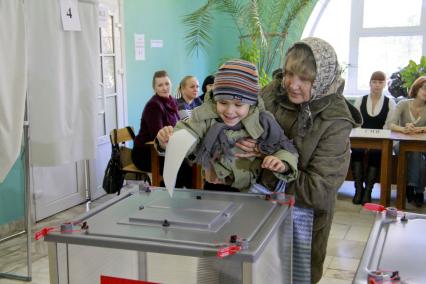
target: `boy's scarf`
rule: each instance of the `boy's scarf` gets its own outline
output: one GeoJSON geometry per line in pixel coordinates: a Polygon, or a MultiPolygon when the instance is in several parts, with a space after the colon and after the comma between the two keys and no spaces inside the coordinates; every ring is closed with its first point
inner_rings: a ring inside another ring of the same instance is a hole
{"type": "MultiPolygon", "coordinates": [[[[238,131],[243,127],[241,122],[232,127],[228,126],[221,121],[219,121],[211,126],[203,140],[195,152],[196,157],[195,162],[201,165],[205,169],[210,169],[212,163],[220,159],[221,155],[226,159],[230,159],[234,157],[232,149],[237,141],[233,141],[225,134],[226,130],[238,131]]],[[[296,153],[296,149],[291,141],[284,134],[283,130],[272,116],[271,114],[264,112],[259,113],[259,120],[261,125],[264,130],[261,136],[257,139],[259,151],[263,154],[269,155],[281,149],[284,149],[292,153],[296,153]]]]}
{"type": "Polygon", "coordinates": [[[200,144],[195,152],[196,159],[195,160],[196,163],[201,165],[205,169],[210,169],[211,165],[210,163],[220,159],[220,156],[224,156],[226,159],[230,159],[233,155],[231,149],[234,145],[236,141],[232,141],[225,135],[225,130],[231,130],[236,131],[242,129],[242,124],[241,122],[236,125],[231,127],[227,125],[220,120],[211,126],[207,132],[201,144],[200,144]]]}
{"type": "Polygon", "coordinates": [[[291,153],[298,153],[293,143],[285,134],[282,128],[271,114],[266,112],[261,112],[259,116],[259,120],[261,125],[264,130],[261,136],[257,140],[259,144],[259,151],[263,154],[270,155],[276,152],[281,149],[285,150],[291,153]]]}

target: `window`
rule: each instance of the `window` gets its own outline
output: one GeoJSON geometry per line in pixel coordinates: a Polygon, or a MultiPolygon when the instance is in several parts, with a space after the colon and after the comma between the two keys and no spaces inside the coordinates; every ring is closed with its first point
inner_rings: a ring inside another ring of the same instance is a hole
{"type": "Polygon", "coordinates": [[[422,54],[426,54],[426,4],[426,0],[318,0],[304,31],[303,37],[312,36],[320,37],[331,43],[335,48],[340,62],[345,71],[343,75],[346,80],[345,95],[353,96],[366,94],[369,90],[369,80],[371,73],[377,70],[382,70],[389,76],[394,72],[407,65],[410,59],[418,61],[422,54]]]}

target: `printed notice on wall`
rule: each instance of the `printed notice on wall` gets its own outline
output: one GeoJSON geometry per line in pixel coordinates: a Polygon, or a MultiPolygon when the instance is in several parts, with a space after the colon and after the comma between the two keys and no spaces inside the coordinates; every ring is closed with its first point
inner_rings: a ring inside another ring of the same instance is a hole
{"type": "Polygon", "coordinates": [[[145,59],[145,39],[144,34],[134,34],[135,50],[135,60],[138,61],[144,61],[145,59]]]}
{"type": "Polygon", "coordinates": [[[151,48],[163,48],[163,40],[154,40],[154,39],[150,41],[151,48]]]}
{"type": "Polygon", "coordinates": [[[61,0],[60,3],[60,8],[62,23],[64,31],[81,31],[80,19],[79,18],[78,7],[77,0],[61,0]]]}

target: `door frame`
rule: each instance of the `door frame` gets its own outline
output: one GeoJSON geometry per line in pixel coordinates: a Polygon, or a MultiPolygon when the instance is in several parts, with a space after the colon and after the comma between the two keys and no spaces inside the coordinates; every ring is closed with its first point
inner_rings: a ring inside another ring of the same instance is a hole
{"type": "MultiPolygon", "coordinates": [[[[128,122],[127,109],[127,100],[125,71],[125,54],[123,22],[123,0],[100,0],[99,4],[104,6],[108,12],[108,16],[111,15],[114,17],[114,48],[116,72],[116,99],[117,128],[120,128],[126,126],[128,122]]],[[[99,136],[97,140],[97,152],[99,155],[93,160],[88,161],[87,182],[89,186],[89,195],[90,200],[94,200],[106,194],[102,187],[102,181],[107,163],[108,163],[111,152],[111,146],[108,132],[103,136],[99,136]]]]}

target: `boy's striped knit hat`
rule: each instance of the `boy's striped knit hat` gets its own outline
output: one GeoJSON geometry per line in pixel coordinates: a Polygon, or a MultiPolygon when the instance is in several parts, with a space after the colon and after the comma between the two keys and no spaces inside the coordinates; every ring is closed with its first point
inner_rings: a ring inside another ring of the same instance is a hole
{"type": "Polygon", "coordinates": [[[249,62],[239,59],[233,59],[224,63],[218,70],[215,77],[213,92],[213,97],[215,101],[222,100],[239,99],[243,103],[252,105],[256,104],[258,95],[260,88],[258,80],[258,74],[256,66],[249,62]]]}

